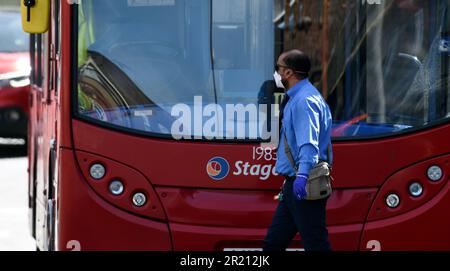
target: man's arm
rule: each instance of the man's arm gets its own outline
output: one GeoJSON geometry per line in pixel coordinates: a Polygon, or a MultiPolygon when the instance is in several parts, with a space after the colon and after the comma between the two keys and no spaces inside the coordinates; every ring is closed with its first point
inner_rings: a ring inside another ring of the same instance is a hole
{"type": "Polygon", "coordinates": [[[319,141],[320,119],[319,109],[316,103],[313,101],[307,99],[302,101],[293,107],[292,114],[294,132],[297,144],[298,152],[298,156],[294,158],[298,169],[298,174],[309,175],[309,171],[315,166],[319,159],[319,141]]]}

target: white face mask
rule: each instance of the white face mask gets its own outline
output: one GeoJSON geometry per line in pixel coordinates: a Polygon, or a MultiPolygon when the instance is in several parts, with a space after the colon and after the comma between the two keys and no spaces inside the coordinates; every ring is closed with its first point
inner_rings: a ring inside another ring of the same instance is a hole
{"type": "Polygon", "coordinates": [[[276,83],[276,86],[279,88],[285,89],[285,86],[283,85],[281,76],[276,70],[273,76],[276,83]]]}

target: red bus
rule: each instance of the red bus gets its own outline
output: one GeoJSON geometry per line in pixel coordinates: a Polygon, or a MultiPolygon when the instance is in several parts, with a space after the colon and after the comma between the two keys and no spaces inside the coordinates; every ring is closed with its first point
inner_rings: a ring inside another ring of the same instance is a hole
{"type": "MultiPolygon", "coordinates": [[[[245,108],[278,103],[282,94],[274,87],[272,76],[276,57],[283,49],[300,48],[311,56],[313,64],[310,80],[321,90],[333,112],[334,190],[327,207],[327,219],[332,246],[336,250],[450,250],[450,124],[449,66],[450,54],[450,5],[444,0],[317,1],[251,0],[100,0],[47,1],[22,6],[24,28],[31,33],[32,92],[29,143],[29,200],[30,228],[40,250],[231,250],[260,248],[277,203],[274,199],[283,180],[274,174],[275,152],[260,145],[268,138],[250,136],[254,120],[235,121],[232,115],[221,111],[227,105],[238,104],[245,108]],[[233,129],[243,124],[246,132],[236,137],[233,129]],[[211,122],[216,125],[211,134],[202,133],[211,122]]],[[[297,236],[291,245],[293,249],[302,249],[301,237],[297,236]]]]}
{"type": "Polygon", "coordinates": [[[30,68],[28,48],[29,43],[27,34],[21,31],[21,16],[18,9],[0,7],[0,25],[3,26],[0,32],[0,137],[18,138],[27,139],[29,88],[30,82],[29,78],[30,68]]]}

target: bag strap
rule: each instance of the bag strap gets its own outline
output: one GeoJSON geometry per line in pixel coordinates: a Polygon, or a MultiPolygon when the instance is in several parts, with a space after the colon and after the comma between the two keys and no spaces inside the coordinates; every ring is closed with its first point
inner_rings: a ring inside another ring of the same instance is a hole
{"type": "Polygon", "coordinates": [[[284,149],[288,159],[290,161],[291,165],[294,169],[295,171],[295,175],[297,175],[297,170],[298,172],[297,166],[296,168],[295,163],[290,149],[288,143],[285,131],[283,134],[284,136],[284,149]]]}
{"type": "MultiPolygon", "coordinates": [[[[295,171],[296,176],[297,174],[298,169],[295,165],[295,164],[292,153],[289,147],[286,134],[284,130],[283,136],[284,134],[284,147],[285,153],[287,156],[287,157],[295,171]]],[[[331,152],[330,143],[327,147],[327,162],[330,166],[330,158],[331,154],[329,153],[331,152]]]]}
{"type": "Polygon", "coordinates": [[[331,165],[331,159],[330,161],[331,157],[330,159],[331,155],[331,144],[328,144],[327,149],[327,161],[328,165],[331,165]]]}

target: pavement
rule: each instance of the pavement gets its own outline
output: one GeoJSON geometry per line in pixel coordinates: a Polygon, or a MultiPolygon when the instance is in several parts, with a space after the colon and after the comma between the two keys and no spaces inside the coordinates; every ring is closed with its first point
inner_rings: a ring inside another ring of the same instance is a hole
{"type": "Polygon", "coordinates": [[[23,146],[15,145],[4,145],[0,138],[0,251],[34,251],[36,248],[35,241],[31,236],[28,227],[28,200],[27,196],[28,190],[28,172],[27,174],[28,161],[26,155],[26,151],[23,146]]]}

